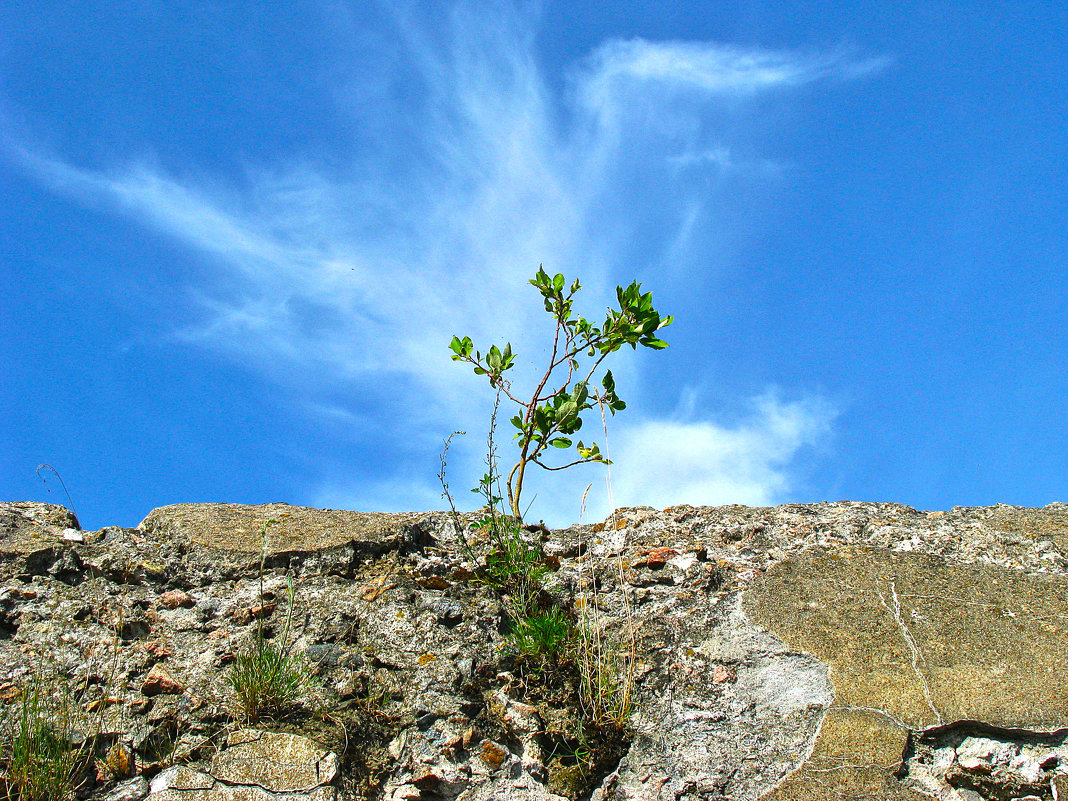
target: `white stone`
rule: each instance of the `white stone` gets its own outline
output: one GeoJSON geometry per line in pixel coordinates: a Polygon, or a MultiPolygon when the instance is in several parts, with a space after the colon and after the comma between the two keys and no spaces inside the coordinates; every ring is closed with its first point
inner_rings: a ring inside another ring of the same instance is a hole
{"type": "Polygon", "coordinates": [[[1039,781],[1043,778],[1044,773],[1038,761],[1032,757],[1027,755],[1022,754],[1013,758],[1010,762],[1010,769],[1019,776],[1027,783],[1035,783],[1039,781]]]}

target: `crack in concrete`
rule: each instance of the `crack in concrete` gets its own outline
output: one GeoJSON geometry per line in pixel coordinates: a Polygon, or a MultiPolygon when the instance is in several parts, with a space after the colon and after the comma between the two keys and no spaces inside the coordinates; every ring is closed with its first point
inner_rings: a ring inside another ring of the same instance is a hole
{"type": "Polygon", "coordinates": [[[922,653],[903,618],[901,612],[901,605],[896,589],[896,582],[891,578],[890,585],[893,604],[892,608],[888,605],[882,592],[877,585],[876,590],[883,605],[893,617],[912,655],[912,667],[920,683],[927,703],[939,725],[944,725],[944,719],[934,703],[927,680],[920,668],[920,662],[923,661],[922,653]]]}
{"type": "Polygon", "coordinates": [[[911,732],[913,731],[904,721],[882,709],[873,707],[854,705],[844,705],[836,704],[829,707],[827,711],[838,710],[866,712],[878,715],[886,719],[902,730],[911,732]]]}

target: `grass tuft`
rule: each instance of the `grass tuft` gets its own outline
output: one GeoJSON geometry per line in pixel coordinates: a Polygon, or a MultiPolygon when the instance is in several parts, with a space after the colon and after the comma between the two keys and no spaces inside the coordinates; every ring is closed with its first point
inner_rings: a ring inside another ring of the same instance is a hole
{"type": "Polygon", "coordinates": [[[566,614],[559,608],[554,606],[547,611],[527,617],[520,617],[514,621],[513,629],[508,638],[509,644],[519,655],[549,659],[555,657],[567,648],[572,634],[572,625],[566,614]]]}
{"type": "Polygon", "coordinates": [[[238,655],[227,677],[227,681],[237,697],[241,709],[250,720],[255,721],[263,715],[275,714],[294,704],[307,690],[311,681],[311,674],[302,656],[285,650],[285,636],[281,646],[276,646],[273,641],[265,639],[259,631],[252,644],[238,655]]]}
{"type": "MultiPolygon", "coordinates": [[[[264,635],[262,618],[257,618],[257,628],[252,644],[238,655],[226,679],[236,696],[242,712],[253,722],[262,716],[279,713],[295,703],[308,690],[312,680],[311,672],[304,657],[287,649],[294,605],[294,589],[292,581],[287,578],[287,599],[288,613],[284,629],[277,645],[264,635]]],[[[263,580],[266,557],[268,529],[279,521],[272,518],[265,522],[261,532],[261,557],[259,571],[259,600],[262,608],[264,600],[263,580]]]]}
{"type": "Polygon", "coordinates": [[[3,739],[3,756],[6,767],[6,801],[66,801],[72,797],[92,757],[87,739],[78,738],[74,727],[75,711],[73,699],[63,695],[53,695],[54,684],[36,673],[32,673],[19,698],[10,705],[5,716],[3,739]]]}

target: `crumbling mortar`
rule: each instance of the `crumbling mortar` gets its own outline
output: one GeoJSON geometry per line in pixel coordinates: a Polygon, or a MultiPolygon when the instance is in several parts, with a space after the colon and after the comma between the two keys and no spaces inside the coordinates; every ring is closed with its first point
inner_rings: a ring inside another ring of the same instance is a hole
{"type": "Polygon", "coordinates": [[[982,790],[989,799],[1010,799],[1032,794],[1049,801],[1055,798],[1054,780],[1057,776],[1068,775],[1068,728],[1046,731],[994,726],[981,721],[964,720],[920,730],[910,731],[901,765],[894,776],[902,782],[928,793],[938,793],[938,797],[957,798],[956,789],[982,790]],[[992,756],[1000,753],[1003,758],[973,759],[974,763],[962,764],[960,750],[969,741],[995,743],[994,747],[986,747],[992,756]],[[952,750],[952,759],[947,763],[937,755],[952,750]],[[1020,760],[1011,757],[1008,765],[1002,762],[1004,755],[1014,753],[1020,760]],[[1028,754],[1029,759],[1022,759],[1026,750],[1041,752],[1028,754]],[[1024,775],[1029,760],[1031,764],[1028,775],[1024,775]]]}

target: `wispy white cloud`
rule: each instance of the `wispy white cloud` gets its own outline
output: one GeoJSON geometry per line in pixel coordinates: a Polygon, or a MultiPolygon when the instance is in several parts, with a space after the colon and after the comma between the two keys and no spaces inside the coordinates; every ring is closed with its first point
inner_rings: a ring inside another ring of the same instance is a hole
{"type": "MultiPolygon", "coordinates": [[[[834,403],[820,396],[807,396],[797,400],[784,400],[779,392],[773,390],[748,401],[750,412],[732,425],[694,418],[691,413],[679,418],[633,420],[610,431],[608,451],[613,462],[609,470],[595,465],[588,468],[582,486],[591,483],[585,499],[586,520],[601,520],[615,507],[646,505],[658,508],[681,504],[710,505],[729,503],[769,505],[785,501],[798,488],[805,467],[797,462],[802,453],[816,454],[828,442],[838,411],[834,403]]],[[[539,494],[538,509],[550,522],[562,524],[578,520],[582,507],[581,487],[576,493],[573,478],[569,492],[550,478],[538,477],[530,490],[539,494]]]]}
{"type": "Polygon", "coordinates": [[[749,175],[756,175],[772,178],[781,176],[788,168],[785,164],[771,159],[748,159],[740,157],[729,148],[724,146],[715,146],[702,150],[688,149],[666,158],[666,163],[675,170],[712,168],[722,173],[732,173],[743,172],[749,175]]]}
{"type": "MultiPolygon", "coordinates": [[[[687,100],[710,101],[722,104],[740,101],[771,90],[785,90],[824,79],[851,79],[882,69],[888,62],[882,58],[858,59],[845,52],[807,53],[738,47],[712,42],[690,41],[653,41],[636,38],[627,40],[611,40],[602,44],[576,73],[574,91],[578,104],[597,121],[599,136],[617,142],[625,125],[636,120],[655,126],[660,125],[666,112],[671,125],[680,125],[674,105],[687,100]]],[[[724,152],[722,146],[707,152],[724,152]]]]}
{"type": "Polygon", "coordinates": [[[615,499],[619,505],[643,504],[661,506],[683,503],[698,504],[737,503],[767,505],[783,500],[795,486],[795,459],[805,449],[821,445],[830,433],[838,411],[829,400],[818,396],[784,402],[777,393],[768,393],[751,401],[752,414],[733,426],[700,421],[649,420],[621,430],[614,453],[615,499]]]}
{"type": "Polygon", "coordinates": [[[663,86],[721,95],[751,94],[765,89],[798,85],[841,71],[846,66],[836,56],[808,56],[787,52],[757,49],[745,49],[707,42],[679,41],[657,42],[636,38],[628,40],[612,40],[601,45],[590,58],[581,96],[588,106],[602,106],[613,92],[634,83],[655,82],[663,86]]]}
{"type": "MultiPolygon", "coordinates": [[[[620,249],[623,240],[644,239],[671,252],[709,246],[694,235],[706,205],[678,197],[673,230],[643,230],[624,208],[605,220],[603,199],[622,163],[636,170],[678,167],[723,169],[736,163],[729,146],[697,128],[688,132],[691,148],[680,155],[673,137],[644,133],[642,148],[624,146],[620,131],[658,115],[628,116],[637,108],[700,116],[703,108],[772,89],[785,89],[829,77],[849,77],[878,66],[834,54],[821,56],[732,47],[706,42],[607,41],[571,73],[572,89],[564,99],[551,91],[535,57],[536,18],[508,4],[460,3],[443,29],[430,31],[412,6],[393,20],[421,89],[405,113],[417,121],[380,155],[385,163],[410,158],[404,176],[383,175],[366,156],[341,169],[303,160],[251,168],[240,180],[189,172],[181,174],[142,160],[95,171],[24,149],[22,162],[59,191],[112,207],[200,251],[212,268],[209,279],[193,288],[201,316],[181,329],[181,336],[234,355],[271,376],[296,374],[308,386],[349,382],[358,390],[387,380],[406,382],[411,396],[379,411],[398,428],[437,437],[445,427],[479,427],[483,410],[470,397],[487,389],[447,360],[444,347],[454,332],[526,342],[541,311],[525,282],[538,263],[573,274],[580,264],[590,310],[603,308],[617,279],[628,280],[620,249]]],[[[826,433],[832,415],[813,404],[764,400],[753,418],[736,428],[635,418],[618,444],[617,498],[646,503],[726,500],[765,501],[789,487],[789,466],[797,451],[826,433]]],[[[353,114],[396,115],[400,109],[366,107],[353,114]]],[[[320,500],[338,504],[345,491],[324,488],[320,500]]],[[[387,477],[380,492],[397,496],[399,484],[387,477]]]]}

